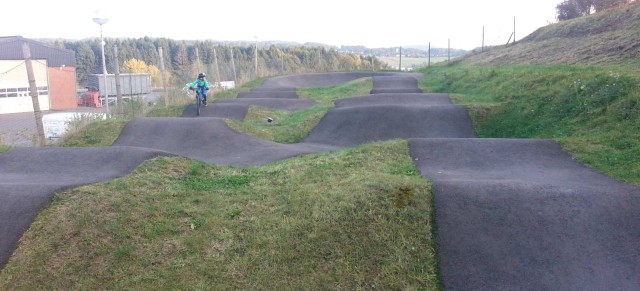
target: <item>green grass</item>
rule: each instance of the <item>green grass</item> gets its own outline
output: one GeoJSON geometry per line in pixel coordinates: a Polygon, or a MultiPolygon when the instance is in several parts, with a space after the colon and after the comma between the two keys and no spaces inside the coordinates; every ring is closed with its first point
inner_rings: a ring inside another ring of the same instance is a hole
{"type": "Polygon", "coordinates": [[[3,153],[8,151],[12,149],[12,147],[7,145],[0,145],[0,153],[3,153]]]}
{"type": "MultiPolygon", "coordinates": [[[[415,57],[402,57],[402,63],[403,67],[426,67],[429,63],[429,58],[423,57],[419,58],[415,57]]],[[[398,56],[394,57],[378,57],[381,61],[389,65],[392,69],[397,69],[399,65],[400,60],[398,56]]],[[[446,57],[431,57],[430,61],[432,65],[433,64],[441,62],[446,62],[448,58],[446,57]]]]}
{"type": "Polygon", "coordinates": [[[228,120],[227,123],[231,128],[244,133],[280,143],[294,143],[302,141],[329,110],[334,107],[334,101],[341,98],[363,95],[368,95],[373,87],[373,83],[372,78],[362,78],[337,86],[310,88],[303,88],[298,90],[298,94],[300,98],[313,99],[320,104],[308,109],[296,111],[287,111],[267,108],[259,106],[251,106],[248,113],[243,122],[228,120]],[[268,123],[267,121],[268,116],[272,118],[274,122],[268,123]]]}
{"type": "Polygon", "coordinates": [[[65,135],[58,145],[64,147],[81,147],[104,146],[110,146],[117,138],[126,124],[130,121],[130,119],[120,118],[111,118],[104,120],[95,120],[88,124],[79,128],[71,134],[65,135]]]}
{"type": "Polygon", "coordinates": [[[373,89],[373,78],[369,77],[370,78],[361,78],[336,86],[302,88],[298,89],[298,94],[301,98],[314,100],[325,106],[334,106],[334,101],[344,98],[356,96],[369,95],[371,90],[373,89]]]}
{"type": "Polygon", "coordinates": [[[148,161],[124,178],[74,189],[57,195],[50,207],[43,210],[21,241],[18,249],[0,276],[0,290],[51,290],[196,289],[219,290],[309,290],[322,289],[437,290],[438,286],[432,229],[431,185],[419,175],[410,157],[407,141],[388,141],[341,151],[303,156],[256,168],[222,167],[182,158],[159,158],[148,161]]]}
{"type": "Polygon", "coordinates": [[[554,65],[543,66],[449,67],[434,67],[424,71],[427,75],[420,85],[429,91],[453,93],[453,101],[469,106],[477,133],[481,137],[516,138],[547,138],[557,140],[578,159],[591,167],[618,179],[640,185],[640,77],[637,72],[617,67],[589,67],[554,65]]]}
{"type": "Polygon", "coordinates": [[[243,122],[232,120],[227,120],[227,124],[232,128],[238,131],[267,140],[269,140],[280,143],[297,143],[304,139],[309,133],[318,123],[325,114],[331,107],[325,106],[315,106],[309,109],[297,111],[288,111],[272,109],[259,106],[250,106],[248,114],[243,122]],[[267,118],[272,118],[274,122],[267,122],[267,118]]]}
{"type": "Polygon", "coordinates": [[[249,82],[239,87],[227,90],[221,91],[216,92],[215,96],[213,97],[216,99],[223,99],[234,98],[239,94],[237,93],[243,92],[250,91],[250,89],[261,86],[268,78],[262,78],[256,79],[249,82]]]}

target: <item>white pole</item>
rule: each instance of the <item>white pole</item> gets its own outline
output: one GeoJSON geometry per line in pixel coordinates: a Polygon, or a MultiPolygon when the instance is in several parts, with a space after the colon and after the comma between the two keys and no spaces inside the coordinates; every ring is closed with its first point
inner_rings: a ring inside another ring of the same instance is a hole
{"type": "Polygon", "coordinates": [[[102,24],[100,24],[100,30],[101,46],[102,64],[103,68],[104,88],[104,93],[106,109],[107,113],[111,112],[110,111],[109,106],[107,83],[107,71],[106,67],[105,50],[105,43],[103,37],[102,24]]]}

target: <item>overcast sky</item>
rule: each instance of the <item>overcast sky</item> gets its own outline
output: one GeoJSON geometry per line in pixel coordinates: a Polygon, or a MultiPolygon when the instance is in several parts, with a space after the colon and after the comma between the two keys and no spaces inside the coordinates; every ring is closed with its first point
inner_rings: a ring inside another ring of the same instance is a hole
{"type": "Polygon", "coordinates": [[[243,40],[276,40],[300,42],[315,42],[333,45],[362,45],[372,48],[432,44],[432,47],[446,47],[449,38],[452,48],[471,49],[480,46],[482,41],[482,28],[485,27],[485,44],[493,45],[506,43],[513,29],[514,15],[516,19],[516,38],[520,39],[541,27],[555,21],[555,6],[562,0],[397,0],[393,1],[351,0],[253,0],[201,1],[187,0],[183,1],[95,0],[33,0],[29,1],[5,0],[0,5],[2,13],[0,17],[0,36],[20,35],[29,38],[54,38],[77,39],[99,36],[99,26],[91,20],[99,15],[110,19],[103,27],[104,37],[164,37],[178,40],[185,39],[206,39],[226,41],[243,40]]]}

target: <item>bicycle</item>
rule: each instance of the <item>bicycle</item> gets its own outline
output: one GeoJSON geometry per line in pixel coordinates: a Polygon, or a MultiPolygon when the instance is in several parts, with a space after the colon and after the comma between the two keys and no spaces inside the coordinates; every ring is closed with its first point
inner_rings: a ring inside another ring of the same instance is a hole
{"type": "Polygon", "coordinates": [[[196,113],[198,117],[200,114],[201,109],[201,105],[205,105],[206,107],[203,97],[203,90],[207,90],[203,87],[194,88],[190,87],[189,89],[191,90],[195,90],[196,92],[196,113]]]}

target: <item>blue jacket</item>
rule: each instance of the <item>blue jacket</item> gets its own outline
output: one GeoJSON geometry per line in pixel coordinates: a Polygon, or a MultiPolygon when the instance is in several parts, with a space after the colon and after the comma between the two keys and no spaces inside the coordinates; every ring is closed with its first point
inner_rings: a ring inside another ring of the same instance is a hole
{"type": "Polygon", "coordinates": [[[190,88],[196,88],[203,87],[208,90],[210,86],[209,85],[208,81],[206,79],[200,80],[201,79],[196,79],[195,81],[189,84],[190,88]]]}

